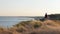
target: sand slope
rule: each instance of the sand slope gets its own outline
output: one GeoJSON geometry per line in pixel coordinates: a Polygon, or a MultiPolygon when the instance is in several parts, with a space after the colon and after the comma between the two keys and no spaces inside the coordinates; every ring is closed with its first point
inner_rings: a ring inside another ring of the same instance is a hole
{"type": "Polygon", "coordinates": [[[56,20],[45,20],[44,22],[40,21],[33,20],[35,21],[26,21],[20,22],[20,23],[13,26],[13,27],[6,30],[1,30],[0,28],[1,33],[0,31],[0,34],[60,34],[60,21],[56,20]]]}

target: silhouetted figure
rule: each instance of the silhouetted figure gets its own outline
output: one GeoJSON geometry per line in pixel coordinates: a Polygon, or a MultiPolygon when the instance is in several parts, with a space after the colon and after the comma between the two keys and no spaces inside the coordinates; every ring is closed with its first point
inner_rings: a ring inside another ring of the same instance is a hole
{"type": "Polygon", "coordinates": [[[48,17],[47,12],[44,17],[45,18],[40,19],[41,21],[45,21],[48,17]]]}
{"type": "Polygon", "coordinates": [[[48,16],[46,12],[44,19],[45,18],[49,17],[48,16]]]}

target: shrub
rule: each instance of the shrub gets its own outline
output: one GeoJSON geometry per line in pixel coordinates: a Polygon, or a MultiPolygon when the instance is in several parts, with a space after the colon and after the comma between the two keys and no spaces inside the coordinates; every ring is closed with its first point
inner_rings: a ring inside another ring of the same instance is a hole
{"type": "Polygon", "coordinates": [[[37,23],[37,21],[34,25],[34,29],[35,28],[41,27],[42,23],[37,23]]]}

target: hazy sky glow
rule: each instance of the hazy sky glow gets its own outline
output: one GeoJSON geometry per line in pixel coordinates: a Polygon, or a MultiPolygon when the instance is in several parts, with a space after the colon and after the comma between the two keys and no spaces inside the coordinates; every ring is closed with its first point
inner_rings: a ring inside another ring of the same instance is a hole
{"type": "Polygon", "coordinates": [[[0,0],[0,16],[42,16],[47,12],[49,14],[60,13],[60,0],[0,0]]]}

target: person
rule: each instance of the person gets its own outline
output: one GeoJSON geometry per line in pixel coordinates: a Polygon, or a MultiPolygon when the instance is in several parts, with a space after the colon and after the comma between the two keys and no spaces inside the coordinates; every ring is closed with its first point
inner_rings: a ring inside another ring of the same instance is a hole
{"type": "Polygon", "coordinates": [[[48,17],[47,12],[44,17],[45,18],[40,19],[41,21],[45,21],[48,17]]]}
{"type": "Polygon", "coordinates": [[[46,12],[44,19],[45,17],[45,20],[48,16],[46,12]]]}

